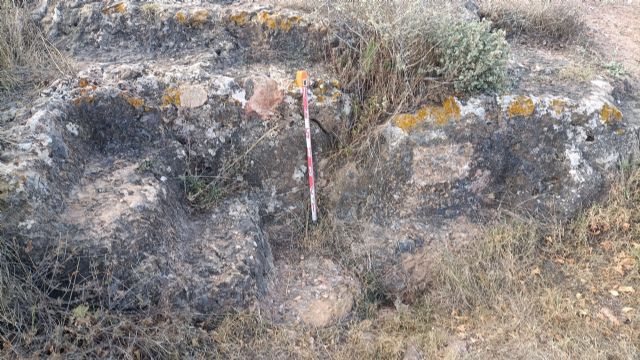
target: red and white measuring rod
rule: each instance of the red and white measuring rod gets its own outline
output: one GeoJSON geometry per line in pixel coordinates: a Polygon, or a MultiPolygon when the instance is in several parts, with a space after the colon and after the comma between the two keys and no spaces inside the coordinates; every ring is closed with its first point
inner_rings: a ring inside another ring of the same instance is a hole
{"type": "Polygon", "coordinates": [[[296,75],[296,84],[301,88],[303,97],[303,109],[305,125],[305,131],[306,145],[309,182],[310,196],[312,220],[314,223],[317,222],[317,209],[315,187],[315,180],[313,162],[313,158],[311,138],[311,134],[308,104],[308,73],[305,71],[298,71],[296,75]]]}

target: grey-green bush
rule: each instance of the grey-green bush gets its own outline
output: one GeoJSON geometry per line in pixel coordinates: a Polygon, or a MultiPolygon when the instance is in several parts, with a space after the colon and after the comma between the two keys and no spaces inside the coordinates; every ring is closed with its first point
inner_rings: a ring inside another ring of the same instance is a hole
{"type": "Polygon", "coordinates": [[[438,74],[448,81],[452,81],[456,91],[467,92],[485,91],[499,89],[505,85],[506,75],[506,64],[508,59],[509,47],[503,30],[492,31],[490,21],[472,21],[470,22],[458,22],[448,27],[441,28],[435,35],[438,39],[439,63],[437,69],[438,74]]]}

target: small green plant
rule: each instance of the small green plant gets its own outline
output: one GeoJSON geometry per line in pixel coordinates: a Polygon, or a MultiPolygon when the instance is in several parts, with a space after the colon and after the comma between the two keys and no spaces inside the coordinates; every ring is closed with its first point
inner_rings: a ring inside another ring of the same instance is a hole
{"type": "Polygon", "coordinates": [[[504,86],[506,77],[506,64],[508,59],[509,49],[504,30],[492,31],[490,21],[473,21],[469,22],[459,22],[441,29],[437,34],[439,41],[438,47],[439,61],[437,73],[453,83],[456,91],[465,92],[487,91],[496,89],[500,89],[504,86]]]}
{"type": "Polygon", "coordinates": [[[223,193],[221,188],[214,178],[204,176],[192,175],[186,175],[182,177],[184,185],[187,199],[194,207],[203,208],[208,207],[214,204],[222,198],[223,193]]]}
{"type": "Polygon", "coordinates": [[[622,77],[627,74],[623,64],[617,61],[613,60],[603,65],[604,68],[608,71],[610,75],[616,78],[618,78],[622,77]]]}
{"type": "Polygon", "coordinates": [[[152,159],[144,159],[139,165],[136,170],[139,172],[146,172],[152,170],[155,164],[155,161],[152,159]]]}

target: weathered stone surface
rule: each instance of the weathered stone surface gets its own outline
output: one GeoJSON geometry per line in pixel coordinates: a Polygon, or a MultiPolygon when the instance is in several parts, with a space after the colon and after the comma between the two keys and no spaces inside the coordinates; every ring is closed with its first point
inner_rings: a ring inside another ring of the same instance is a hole
{"type": "Polygon", "coordinates": [[[180,106],[191,108],[195,108],[199,107],[203,105],[207,102],[208,95],[206,90],[201,86],[184,86],[180,88],[180,106]]]}
{"type": "Polygon", "coordinates": [[[253,77],[245,80],[245,87],[250,97],[249,98],[245,109],[248,115],[256,114],[264,120],[274,116],[277,108],[283,102],[283,96],[282,91],[278,88],[278,84],[274,80],[264,77],[253,77]]]}
{"type": "Polygon", "coordinates": [[[81,73],[52,83],[34,104],[0,113],[8,142],[0,142],[0,217],[4,234],[22,243],[36,263],[53,247],[66,246],[73,260],[60,274],[61,290],[56,297],[75,296],[123,309],[139,309],[161,304],[208,314],[257,305],[276,320],[320,327],[331,325],[348,316],[361,290],[355,276],[328,259],[291,259],[308,218],[306,160],[300,91],[291,83],[297,66],[312,73],[309,98],[321,209],[340,228],[353,228],[348,248],[357,262],[355,271],[375,271],[392,300],[405,300],[428,287],[431,267],[445,250],[474,240],[487,219],[504,210],[517,214],[568,217],[597,199],[616,164],[638,154],[638,122],[612,99],[613,87],[604,80],[595,80],[585,96],[574,99],[552,95],[534,96],[519,94],[461,100],[453,98],[390,119],[371,140],[369,157],[360,163],[347,163],[332,174],[329,154],[353,127],[350,98],[320,64],[325,30],[297,14],[252,2],[221,6],[228,1],[158,2],[151,5],[136,1],[83,1],[45,3],[33,16],[41,21],[53,41],[71,50],[81,62],[81,73]],[[234,185],[210,209],[196,209],[187,202],[185,175],[206,179],[224,176],[234,185]],[[73,273],[79,274],[78,290],[65,289],[73,273]]]}
{"type": "Polygon", "coordinates": [[[436,262],[441,251],[471,241],[485,223],[501,209],[524,216],[535,216],[567,218],[597,200],[604,190],[609,175],[619,162],[624,162],[636,156],[639,148],[637,123],[623,118],[602,81],[594,81],[592,94],[578,100],[548,96],[506,96],[495,99],[472,99],[463,103],[455,99],[448,99],[442,107],[423,107],[414,114],[401,114],[389,120],[380,133],[370,159],[359,166],[348,164],[338,171],[329,187],[331,212],[346,224],[359,224],[361,236],[352,245],[353,252],[363,257],[372,254],[384,282],[391,293],[405,294],[428,286],[430,264],[436,262]]]}
{"type": "Polygon", "coordinates": [[[360,286],[356,280],[332,261],[328,259],[310,259],[301,261],[300,264],[283,264],[274,272],[269,287],[269,294],[262,302],[265,313],[277,321],[300,322],[315,327],[325,327],[336,323],[348,315],[355,303],[356,298],[360,292],[360,286]]]}

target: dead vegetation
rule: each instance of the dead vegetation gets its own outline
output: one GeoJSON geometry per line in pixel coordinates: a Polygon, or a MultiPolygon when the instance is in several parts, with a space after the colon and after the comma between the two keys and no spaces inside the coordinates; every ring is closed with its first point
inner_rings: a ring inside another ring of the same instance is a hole
{"type": "MultiPolygon", "coordinates": [[[[376,272],[361,273],[365,288],[352,316],[341,323],[322,329],[274,324],[254,310],[208,320],[203,314],[175,314],[161,307],[132,313],[110,308],[105,303],[77,302],[56,295],[51,289],[60,289],[53,276],[64,264],[73,264],[74,258],[60,250],[39,264],[29,262],[29,249],[17,247],[4,238],[0,251],[0,356],[14,359],[29,356],[77,358],[113,357],[130,359],[155,358],[216,357],[234,359],[256,358],[345,359],[398,359],[410,352],[429,358],[540,358],[631,359],[640,356],[638,341],[640,301],[636,293],[640,288],[640,211],[640,171],[623,165],[623,171],[603,205],[595,205],[567,224],[522,219],[498,221],[481,237],[464,248],[447,254],[433,268],[428,291],[409,305],[391,298],[376,286],[376,272]]],[[[303,248],[306,253],[334,254],[348,267],[348,244],[360,230],[328,222],[310,233],[303,248]]]]}
{"type": "MultiPolygon", "coordinates": [[[[597,204],[569,223],[541,223],[534,220],[504,220],[486,231],[485,235],[467,247],[448,254],[434,267],[428,292],[411,305],[376,297],[366,290],[352,318],[326,329],[299,328],[287,329],[268,322],[257,313],[244,313],[225,319],[212,335],[219,345],[220,355],[231,358],[243,358],[251,355],[278,358],[397,359],[415,352],[426,358],[540,358],[631,359],[640,356],[638,315],[640,301],[635,294],[640,287],[640,212],[636,205],[640,198],[640,170],[622,174],[603,207],[597,204]]],[[[336,250],[333,239],[323,243],[317,239],[311,244],[336,250]]],[[[323,226],[319,231],[326,234],[333,233],[323,226]]]]}
{"type": "Polygon", "coordinates": [[[480,0],[479,5],[479,15],[492,21],[494,25],[504,30],[510,35],[525,35],[532,39],[542,42],[564,42],[577,39],[585,28],[583,13],[583,5],[581,1],[575,0],[566,1],[562,0],[480,0]]]}
{"type": "Polygon", "coordinates": [[[68,59],[62,54],[47,40],[39,27],[32,21],[30,12],[32,4],[26,1],[0,0],[0,91],[4,92],[17,89],[43,85],[56,78],[69,72],[71,67],[68,59]]]}

